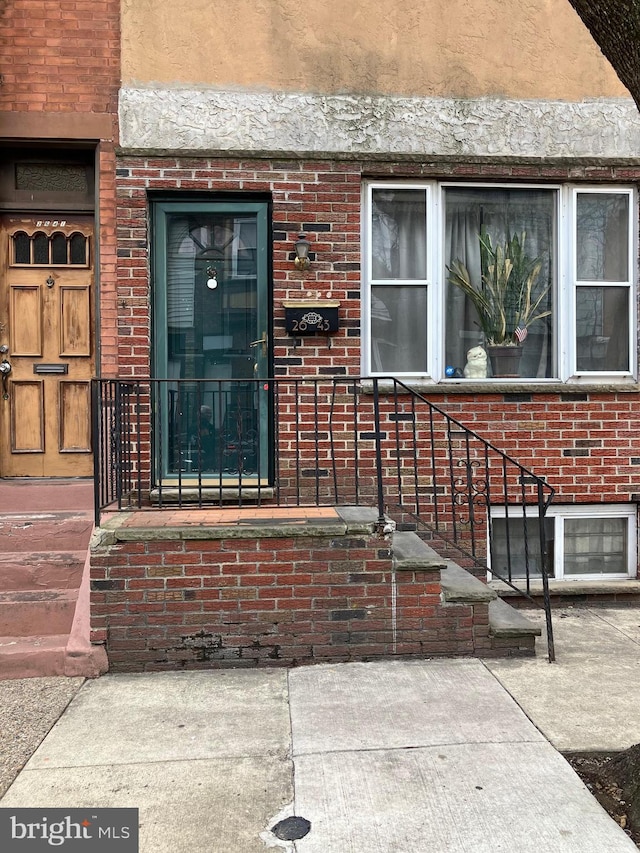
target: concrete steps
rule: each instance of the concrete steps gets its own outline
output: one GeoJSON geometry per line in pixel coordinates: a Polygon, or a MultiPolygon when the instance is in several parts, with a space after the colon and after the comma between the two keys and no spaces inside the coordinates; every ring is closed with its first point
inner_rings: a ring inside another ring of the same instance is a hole
{"type": "Polygon", "coordinates": [[[70,632],[75,612],[78,594],[78,589],[45,589],[41,590],[16,590],[0,593],[0,637],[7,636],[57,635],[70,632]]]}
{"type": "Polygon", "coordinates": [[[96,675],[105,670],[89,641],[88,576],[87,553],[93,526],[90,483],[72,484],[56,481],[45,484],[19,482],[12,489],[10,481],[2,481],[0,488],[4,507],[15,507],[16,511],[0,513],[0,679],[58,675],[96,675]],[[60,510],[44,508],[60,506],[60,510]]]}
{"type": "Polygon", "coordinates": [[[499,598],[495,590],[452,560],[444,558],[415,533],[408,532],[395,532],[393,539],[394,566],[399,570],[412,570],[439,569],[440,575],[442,604],[448,608],[465,608],[470,611],[472,620],[473,654],[480,657],[517,656],[535,656],[535,638],[541,635],[541,629],[526,618],[521,611],[499,598]]]}
{"type": "Polygon", "coordinates": [[[39,677],[45,675],[66,675],[65,668],[66,649],[69,638],[69,633],[56,635],[22,637],[0,636],[0,679],[39,677]]]}

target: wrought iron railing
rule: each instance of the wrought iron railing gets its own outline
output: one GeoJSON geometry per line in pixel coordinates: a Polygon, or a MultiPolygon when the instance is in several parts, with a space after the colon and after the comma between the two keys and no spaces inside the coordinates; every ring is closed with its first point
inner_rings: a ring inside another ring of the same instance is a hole
{"type": "Polygon", "coordinates": [[[554,656],[549,594],[545,516],[554,492],[545,480],[397,379],[352,377],[281,377],[265,380],[202,380],[106,379],[93,382],[93,430],[96,524],[104,511],[242,505],[375,505],[381,531],[391,519],[402,525],[414,525],[421,535],[437,539],[440,551],[452,547],[471,571],[486,576],[486,572],[533,601],[532,580],[541,582],[550,660],[554,656]]]}

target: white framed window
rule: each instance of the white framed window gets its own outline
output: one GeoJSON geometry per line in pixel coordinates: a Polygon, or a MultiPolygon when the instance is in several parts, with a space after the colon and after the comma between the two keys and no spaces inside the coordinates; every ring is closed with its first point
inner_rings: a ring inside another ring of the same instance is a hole
{"type": "Polygon", "coordinates": [[[632,209],[631,192],[597,189],[574,189],[572,195],[572,210],[574,234],[572,266],[573,304],[575,308],[575,348],[572,367],[576,374],[600,373],[625,375],[630,372],[632,345],[632,307],[633,241],[631,233],[632,209]]]}
{"type": "MultiPolygon", "coordinates": [[[[637,575],[636,510],[634,505],[620,504],[556,506],[552,504],[545,518],[546,564],[549,577],[559,580],[586,580],[625,579],[637,575]]],[[[526,523],[521,508],[513,508],[507,513],[504,507],[494,507],[491,511],[493,542],[489,562],[498,577],[525,578],[525,552],[529,557],[530,577],[541,577],[539,526],[536,508],[527,509],[526,523]]]]}
{"type": "Polygon", "coordinates": [[[632,188],[613,186],[527,185],[377,182],[366,185],[363,226],[363,374],[421,378],[431,382],[515,380],[522,382],[623,380],[635,375],[634,248],[636,244],[636,200],[632,188]],[[506,344],[507,365],[494,360],[495,344],[506,344]]]}
{"type": "Polygon", "coordinates": [[[389,184],[373,185],[367,187],[367,226],[365,239],[368,246],[365,268],[367,285],[364,296],[367,349],[367,371],[376,374],[392,374],[400,376],[427,375],[434,371],[433,356],[436,348],[433,336],[435,332],[433,281],[435,222],[433,207],[433,189],[431,185],[414,186],[389,184]]]}

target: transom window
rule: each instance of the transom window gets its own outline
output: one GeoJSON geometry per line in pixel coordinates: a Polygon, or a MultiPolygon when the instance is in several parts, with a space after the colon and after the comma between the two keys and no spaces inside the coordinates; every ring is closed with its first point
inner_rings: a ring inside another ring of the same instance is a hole
{"type": "Polygon", "coordinates": [[[363,367],[367,373],[413,376],[435,381],[557,380],[629,377],[634,373],[633,274],[634,197],[631,189],[614,187],[492,186],[426,183],[422,184],[370,184],[367,191],[364,290],[365,309],[363,367]]]}
{"type": "Polygon", "coordinates": [[[52,233],[37,231],[31,235],[24,231],[18,231],[12,237],[10,262],[12,266],[66,266],[89,267],[89,240],[87,236],[79,232],[67,233],[56,231],[52,233]]]}

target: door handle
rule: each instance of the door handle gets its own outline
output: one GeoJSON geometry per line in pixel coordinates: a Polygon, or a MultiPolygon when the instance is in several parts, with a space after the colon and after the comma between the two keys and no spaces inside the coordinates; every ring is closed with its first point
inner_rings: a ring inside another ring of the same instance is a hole
{"type": "Polygon", "coordinates": [[[8,377],[12,369],[10,362],[5,357],[0,363],[0,374],[2,385],[2,400],[9,400],[8,385],[8,377]]]}
{"type": "Polygon", "coordinates": [[[260,339],[253,341],[249,343],[249,347],[253,348],[262,345],[262,353],[263,357],[267,357],[268,337],[267,332],[265,331],[260,339]]]}

